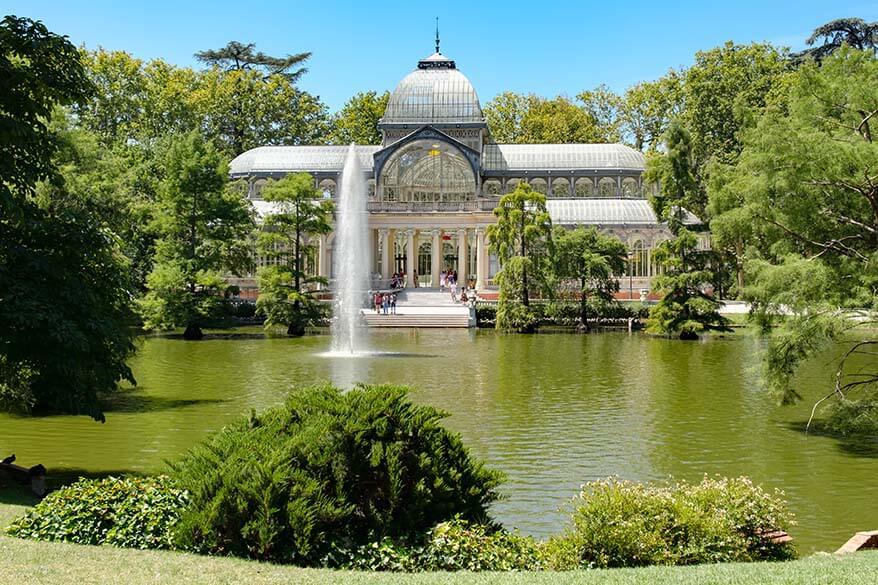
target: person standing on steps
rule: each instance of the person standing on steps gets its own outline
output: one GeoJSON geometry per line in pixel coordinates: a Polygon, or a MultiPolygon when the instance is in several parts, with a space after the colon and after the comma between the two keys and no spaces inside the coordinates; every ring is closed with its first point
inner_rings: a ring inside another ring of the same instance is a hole
{"type": "Polygon", "coordinates": [[[445,286],[446,286],[447,276],[447,271],[443,269],[440,273],[440,292],[444,292],[445,286]]]}
{"type": "Polygon", "coordinates": [[[397,302],[397,296],[395,293],[391,293],[390,298],[390,304],[391,314],[395,315],[397,314],[396,310],[397,302]]]}
{"type": "Polygon", "coordinates": [[[418,288],[419,286],[418,278],[418,274],[416,270],[415,272],[414,270],[413,275],[414,288],[418,288]]]}
{"type": "Polygon", "coordinates": [[[375,312],[376,314],[380,314],[381,306],[381,294],[380,292],[376,292],[373,299],[374,303],[375,312]]]}
{"type": "Polygon", "coordinates": [[[384,294],[386,295],[382,295],[382,306],[383,314],[386,315],[388,314],[389,302],[389,294],[384,294]]]}

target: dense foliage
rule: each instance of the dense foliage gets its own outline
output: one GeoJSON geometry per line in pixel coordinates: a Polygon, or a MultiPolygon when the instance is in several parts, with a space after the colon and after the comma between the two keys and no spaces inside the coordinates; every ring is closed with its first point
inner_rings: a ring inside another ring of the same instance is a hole
{"type": "Polygon", "coordinates": [[[786,312],[780,328],[772,336],[766,356],[765,371],[768,386],[787,402],[798,398],[793,375],[802,361],[837,342],[856,341],[838,362],[837,383],[828,396],[848,401],[832,415],[835,425],[841,412],[853,416],[857,398],[873,398],[878,384],[878,372],[873,367],[853,368],[848,357],[869,355],[875,337],[869,333],[878,304],[878,185],[875,180],[878,152],[873,137],[874,115],[878,110],[878,61],[873,51],[857,51],[844,46],[818,64],[808,61],[787,82],[783,106],[767,109],[743,136],[744,148],[737,163],[718,172],[710,190],[711,206],[717,216],[711,225],[721,246],[738,241],[744,250],[749,279],[742,293],[754,303],[761,323],[770,323],[786,312]]]}
{"type": "Polygon", "coordinates": [[[98,480],[83,479],[50,494],[23,517],[15,521],[7,531],[13,536],[38,540],[60,541],[93,545],[107,545],[144,549],[168,549],[174,547],[174,533],[181,510],[187,505],[188,495],[165,476],[152,477],[110,477],[98,480]]]}
{"type": "Polygon", "coordinates": [[[550,274],[549,261],[552,251],[551,220],[547,210],[545,195],[531,189],[529,184],[521,182],[514,191],[501,197],[493,213],[498,218],[497,223],[487,227],[491,251],[497,255],[501,270],[496,277],[500,290],[497,320],[497,327],[506,330],[532,333],[536,322],[529,305],[531,289],[547,290],[547,278],[550,274]]]}
{"type": "Polygon", "coordinates": [[[148,292],[140,304],[146,328],[164,328],[185,327],[185,339],[199,339],[203,336],[202,327],[220,311],[223,296],[228,287],[223,277],[227,272],[236,272],[248,265],[249,246],[246,241],[252,230],[253,224],[248,203],[234,187],[227,184],[227,166],[217,151],[194,132],[174,140],[164,160],[166,175],[160,186],[154,230],[159,236],[156,246],[155,264],[147,279],[148,292]]]}
{"type": "Polygon", "coordinates": [[[132,293],[127,260],[121,253],[115,234],[103,227],[101,218],[91,211],[68,203],[67,190],[55,158],[60,143],[50,126],[56,107],[85,99],[91,89],[77,50],[65,39],[50,32],[40,23],[7,16],[0,25],[0,68],[4,81],[0,90],[0,142],[4,155],[0,164],[0,404],[6,411],[60,411],[104,418],[97,400],[100,393],[113,391],[120,380],[134,381],[126,362],[134,348],[129,326],[132,293]],[[49,195],[37,197],[39,185],[52,184],[49,195]]]}
{"type": "Polygon", "coordinates": [[[303,336],[306,327],[319,321],[323,315],[320,303],[314,296],[316,284],[329,284],[324,277],[315,276],[318,250],[317,238],[331,232],[332,202],[322,199],[322,193],[314,187],[314,181],[308,173],[288,175],[277,181],[269,181],[263,188],[262,199],[275,203],[277,212],[265,217],[258,239],[258,248],[262,256],[270,260],[270,264],[259,269],[258,274],[260,294],[257,300],[257,310],[266,317],[265,326],[286,325],[288,335],[303,336]],[[311,270],[306,266],[310,260],[311,270]]]}
{"type": "Polygon", "coordinates": [[[180,545],[202,551],[301,564],[316,564],[335,547],[348,547],[425,532],[437,524],[457,516],[466,521],[486,521],[488,505],[499,497],[496,491],[501,476],[470,457],[459,438],[438,424],[444,414],[430,407],[414,405],[407,397],[405,388],[390,386],[364,386],[345,392],[329,386],[317,386],[294,391],[283,406],[231,425],[190,451],[173,469],[179,484],[191,493],[191,505],[183,514],[179,531],[180,545]]]}
{"type": "Polygon", "coordinates": [[[540,547],[534,539],[482,524],[475,524],[458,520],[438,524],[421,539],[410,539],[402,542],[385,539],[349,549],[336,549],[324,559],[323,565],[353,570],[410,572],[425,571],[504,571],[537,570],[542,566],[540,547]]]}
{"type": "Polygon", "coordinates": [[[794,557],[796,551],[788,544],[776,544],[763,535],[791,526],[792,518],[778,492],[768,493],[745,478],[727,479],[704,478],[701,483],[644,484],[612,479],[588,483],[573,503],[572,524],[564,535],[550,541],[547,557],[556,569],[641,566],[765,560],[786,560],[794,557]]]}
{"type": "Polygon", "coordinates": [[[618,238],[601,234],[594,228],[579,227],[573,230],[558,227],[553,231],[554,255],[552,264],[554,276],[562,285],[567,282],[575,283],[574,289],[579,298],[580,309],[579,326],[588,331],[589,304],[607,305],[614,301],[613,293],[619,290],[618,275],[623,274],[626,264],[627,248],[618,238]]]}

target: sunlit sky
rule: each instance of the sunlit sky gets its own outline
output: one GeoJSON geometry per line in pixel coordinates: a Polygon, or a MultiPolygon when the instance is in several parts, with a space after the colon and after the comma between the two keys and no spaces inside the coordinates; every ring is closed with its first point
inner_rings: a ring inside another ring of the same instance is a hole
{"type": "Polygon", "coordinates": [[[68,35],[76,45],[125,50],[142,59],[161,58],[178,65],[197,65],[192,55],[199,50],[221,47],[231,40],[256,43],[258,49],[274,55],[312,51],[308,72],[299,86],[321,97],[335,111],[356,91],[391,89],[423,57],[433,52],[435,17],[439,16],[442,50],[471,79],[483,103],[502,91],[531,92],[546,96],[571,95],[603,83],[620,92],[638,81],[656,78],[668,70],[691,64],[696,51],[711,48],[731,39],[736,42],[766,41],[799,49],[814,28],[831,19],[853,16],[878,21],[878,3],[859,1],[793,1],[657,2],[653,0],[536,2],[441,1],[437,2],[347,2],[327,0],[298,1],[218,0],[207,2],[152,0],[97,0],[76,2],[61,0],[0,0],[1,12],[42,20],[52,31],[68,35]]]}

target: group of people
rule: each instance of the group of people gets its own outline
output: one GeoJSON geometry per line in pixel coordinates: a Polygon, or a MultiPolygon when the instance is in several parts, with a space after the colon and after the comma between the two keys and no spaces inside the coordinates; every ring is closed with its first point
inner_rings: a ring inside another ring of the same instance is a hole
{"type": "Polygon", "coordinates": [[[397,295],[391,292],[387,293],[376,292],[373,298],[374,306],[376,314],[382,314],[386,315],[391,314],[396,314],[397,299],[397,295]]]}

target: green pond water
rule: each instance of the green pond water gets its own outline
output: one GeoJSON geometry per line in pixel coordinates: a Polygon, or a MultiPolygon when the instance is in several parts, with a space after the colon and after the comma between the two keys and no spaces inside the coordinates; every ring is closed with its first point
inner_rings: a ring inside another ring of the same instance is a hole
{"type": "Polygon", "coordinates": [[[194,342],[165,338],[146,338],[131,365],[140,385],[115,403],[103,425],[84,417],[0,418],[0,454],[14,452],[25,466],[40,462],[52,470],[82,470],[86,472],[148,472],[162,470],[164,463],[237,416],[278,404],[291,386],[329,379],[346,386],[355,381],[411,384],[414,400],[448,410],[447,426],[460,433],[473,452],[507,474],[506,500],[494,506],[494,515],[507,525],[541,537],[560,530],[566,518],[563,508],[583,482],[612,475],[639,481],[674,477],[697,481],[703,474],[748,475],[768,488],[782,488],[800,523],[792,531],[801,553],[838,548],[854,531],[878,528],[875,480],[878,475],[878,447],[801,433],[812,402],[833,382],[832,354],[810,362],[796,382],[806,400],[794,407],[778,407],[760,387],[757,367],[761,341],[744,334],[689,343],[620,333],[517,336],[462,330],[396,330],[370,333],[373,348],[405,355],[339,360],[318,355],[328,349],[329,337],[218,339],[194,342]]]}

